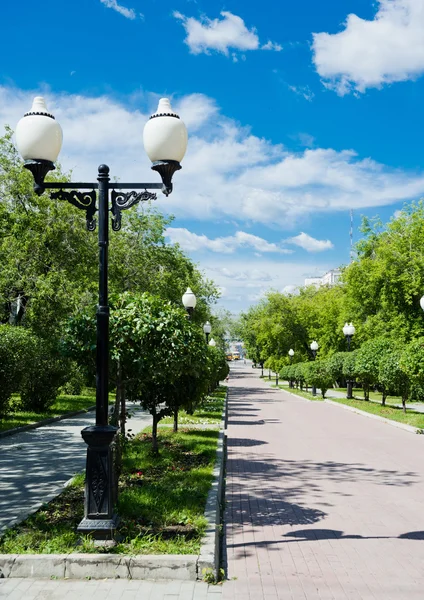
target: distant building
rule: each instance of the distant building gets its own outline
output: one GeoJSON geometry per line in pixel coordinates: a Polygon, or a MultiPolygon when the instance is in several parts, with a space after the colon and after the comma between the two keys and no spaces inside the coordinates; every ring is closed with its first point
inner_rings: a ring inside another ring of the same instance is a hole
{"type": "Polygon", "coordinates": [[[339,280],[342,272],[338,269],[332,269],[326,273],[321,277],[317,277],[305,278],[304,285],[307,286],[314,285],[315,287],[319,287],[324,285],[333,286],[337,284],[339,280]]]}

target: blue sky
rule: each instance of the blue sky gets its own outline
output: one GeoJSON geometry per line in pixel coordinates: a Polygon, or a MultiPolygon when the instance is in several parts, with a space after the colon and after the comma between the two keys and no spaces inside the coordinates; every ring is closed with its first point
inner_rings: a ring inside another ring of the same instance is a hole
{"type": "Polygon", "coordinates": [[[169,96],[189,128],[189,147],[181,171],[175,175],[173,195],[158,199],[157,207],[176,216],[168,232],[168,240],[179,243],[212,280],[223,290],[219,305],[234,312],[246,309],[270,288],[281,290],[303,283],[305,276],[318,275],[349,260],[349,209],[354,211],[356,240],[362,214],[388,220],[406,203],[424,196],[424,146],[422,142],[424,82],[424,9],[422,0],[299,0],[295,1],[254,0],[75,0],[71,3],[25,1],[1,4],[0,19],[3,24],[0,60],[0,122],[14,126],[35,95],[42,94],[64,129],[64,144],[59,160],[66,169],[72,169],[74,179],[93,179],[101,161],[110,165],[112,175],[124,180],[156,181],[142,147],[142,127],[161,96],[169,96]]]}

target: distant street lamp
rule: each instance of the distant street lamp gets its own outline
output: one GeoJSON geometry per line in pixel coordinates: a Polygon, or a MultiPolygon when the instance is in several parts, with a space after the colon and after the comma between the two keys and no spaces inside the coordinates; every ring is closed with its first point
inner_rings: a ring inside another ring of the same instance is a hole
{"type": "MultiPolygon", "coordinates": [[[[313,341],[310,346],[311,351],[313,356],[313,360],[315,361],[317,353],[319,346],[317,342],[315,341],[313,341]]],[[[316,396],[316,387],[317,386],[313,385],[312,390],[312,395],[315,396],[316,396]]]]}
{"type": "Polygon", "coordinates": [[[197,303],[197,300],[195,295],[189,287],[188,287],[186,291],[182,297],[182,302],[187,312],[188,318],[190,321],[192,318],[192,316],[197,303]]]}
{"type": "Polygon", "coordinates": [[[215,347],[216,346],[216,342],[212,337],[211,340],[210,340],[208,345],[212,347],[215,347]]]}
{"type": "Polygon", "coordinates": [[[204,324],[203,329],[206,339],[206,344],[208,344],[209,336],[211,332],[211,325],[209,321],[208,321],[204,324]]]}
{"type": "MultiPolygon", "coordinates": [[[[350,350],[350,346],[352,337],[355,333],[355,328],[352,323],[349,324],[346,322],[343,328],[343,334],[345,335],[347,343],[348,349],[349,352],[350,350]]],[[[347,387],[347,391],[346,398],[349,399],[353,399],[352,386],[353,388],[353,381],[351,380],[346,380],[347,387]]]]}
{"type": "MultiPolygon", "coordinates": [[[[87,230],[94,231],[98,223],[98,243],[99,247],[98,270],[99,293],[96,317],[97,325],[96,360],[96,408],[95,425],[84,428],[81,433],[87,447],[84,517],[78,526],[78,531],[89,534],[98,539],[112,538],[117,525],[117,519],[114,513],[114,482],[111,445],[118,428],[108,425],[109,357],[108,257],[109,235],[109,212],[113,231],[121,230],[121,212],[141,202],[156,199],[156,193],[150,193],[148,189],[161,190],[167,197],[172,191],[172,175],[181,168],[180,163],[185,153],[187,144],[187,131],[183,122],[172,109],[168,99],[160,99],[157,111],[145,125],[143,136],[145,150],[152,162],[152,169],[160,174],[163,183],[133,183],[111,182],[108,165],[100,164],[95,182],[73,183],[66,181],[45,182],[46,175],[53,170],[62,145],[62,129],[46,106],[44,98],[39,96],[34,99],[32,107],[17,124],[15,132],[17,148],[25,162],[24,167],[33,174],[35,193],[40,196],[47,190],[54,190],[49,196],[54,200],[65,200],[85,213],[87,230]]],[[[89,138],[91,134],[85,129],[85,136],[89,138]]]]}
{"type": "MultiPolygon", "coordinates": [[[[292,365],[293,357],[295,353],[293,349],[290,349],[288,352],[290,360],[290,365],[292,365]]],[[[289,388],[293,388],[293,382],[291,378],[290,377],[289,384],[289,388]]]]}

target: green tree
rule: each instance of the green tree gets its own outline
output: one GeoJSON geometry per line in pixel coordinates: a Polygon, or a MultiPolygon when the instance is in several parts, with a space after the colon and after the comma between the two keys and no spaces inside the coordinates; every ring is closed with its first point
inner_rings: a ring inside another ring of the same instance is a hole
{"type": "Polygon", "coordinates": [[[396,347],[396,350],[391,353],[386,353],[381,359],[379,365],[379,381],[389,395],[401,395],[403,411],[406,412],[406,405],[410,392],[410,380],[407,374],[402,370],[400,358],[401,356],[401,349],[396,347]]]}

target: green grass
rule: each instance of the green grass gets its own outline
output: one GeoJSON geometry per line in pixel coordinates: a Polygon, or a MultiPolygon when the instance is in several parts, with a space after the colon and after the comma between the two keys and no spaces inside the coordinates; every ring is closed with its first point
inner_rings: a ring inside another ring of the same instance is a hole
{"type": "MultiPolygon", "coordinates": [[[[285,390],[294,394],[305,398],[312,401],[321,401],[323,400],[321,394],[317,394],[317,396],[313,396],[312,393],[302,390],[294,388],[291,388],[287,385],[283,384],[279,384],[278,387],[281,389],[285,390]]],[[[276,387],[275,384],[271,387],[276,387]]]]}
{"type": "MultiPolygon", "coordinates": [[[[205,424],[219,424],[221,421],[227,390],[226,386],[221,386],[210,395],[206,396],[202,403],[195,409],[194,414],[190,415],[183,410],[180,411],[178,419],[179,425],[190,424],[196,424],[200,425],[205,424]]],[[[173,423],[173,417],[166,417],[160,421],[160,424],[169,424],[173,423]]]]}
{"type": "MultiPolygon", "coordinates": [[[[54,404],[48,410],[37,413],[33,411],[19,409],[19,395],[13,395],[12,400],[12,404],[10,413],[0,419],[0,432],[17,427],[34,423],[46,419],[63,415],[70,412],[75,412],[80,410],[84,410],[95,405],[95,390],[91,389],[86,389],[82,394],[77,396],[69,395],[62,395],[58,396],[54,404]]],[[[114,394],[110,394],[110,399],[113,399],[114,394]]]]}
{"type": "MultiPolygon", "coordinates": [[[[402,404],[402,399],[398,396],[386,396],[386,403],[393,404],[402,404]]],[[[381,392],[375,392],[370,390],[369,394],[370,400],[377,401],[381,403],[382,397],[381,392]]],[[[363,399],[364,395],[362,388],[353,388],[352,392],[355,398],[363,399]]],[[[344,393],[346,393],[346,388],[333,388],[337,391],[344,393]]],[[[422,402],[415,401],[412,397],[408,402],[416,402],[422,405],[422,402]]]]}
{"type": "Polygon", "coordinates": [[[359,409],[369,413],[383,417],[415,427],[418,429],[424,429],[424,414],[414,412],[407,409],[406,413],[403,412],[402,408],[383,406],[374,402],[369,402],[362,400],[354,399],[356,400],[350,400],[343,398],[331,398],[332,401],[359,409]]]}
{"type": "MultiPolygon", "coordinates": [[[[118,534],[120,541],[114,548],[102,549],[95,546],[90,538],[77,533],[76,528],[83,516],[83,475],[78,475],[62,494],[20,524],[8,530],[0,540],[0,553],[58,553],[81,552],[96,553],[100,551],[123,554],[190,554],[199,552],[201,539],[206,526],[204,511],[207,495],[211,486],[218,434],[218,430],[182,429],[176,435],[168,428],[160,428],[158,432],[159,444],[159,456],[152,456],[150,427],[126,444],[122,473],[119,485],[119,499],[117,509],[120,519],[118,534]]],[[[209,401],[212,415],[217,414],[217,408],[209,401]]],[[[223,392],[218,390],[217,396],[222,400],[223,392]]],[[[203,406],[207,418],[212,418],[203,406]]]]}

